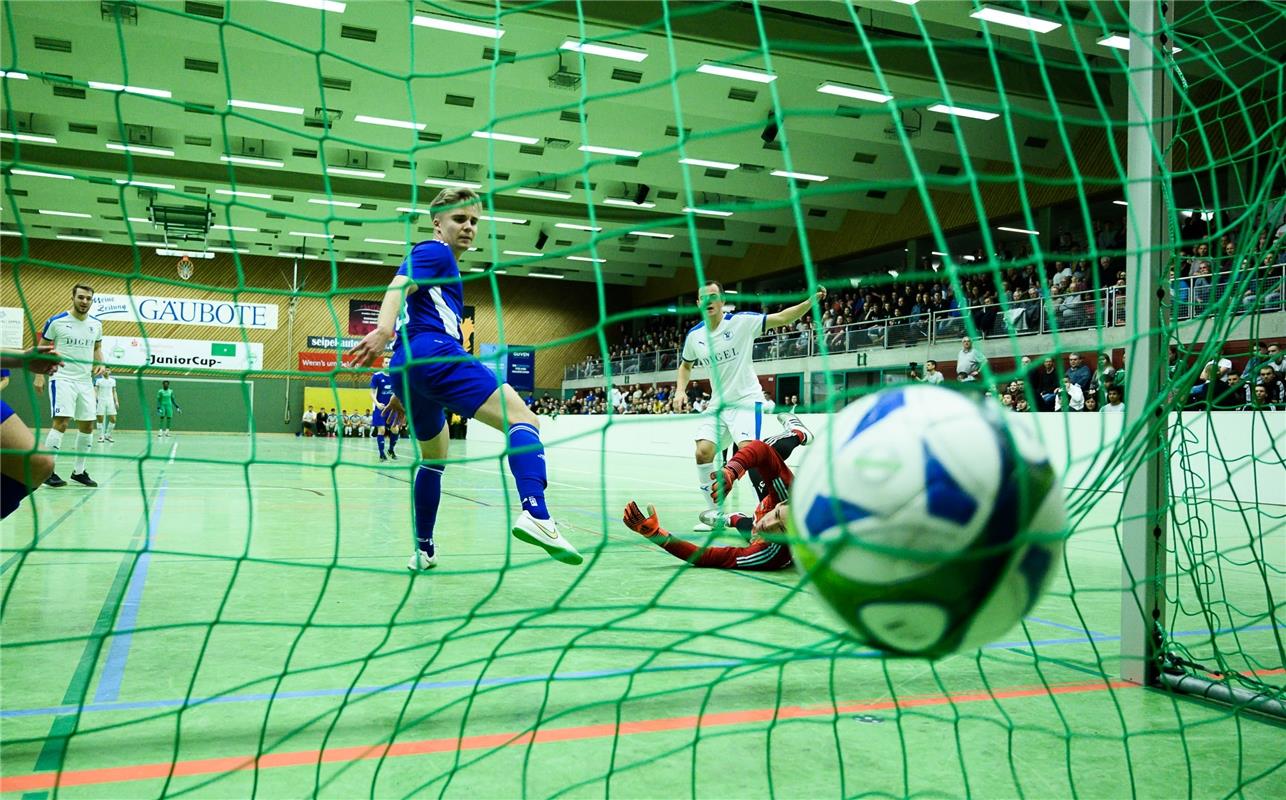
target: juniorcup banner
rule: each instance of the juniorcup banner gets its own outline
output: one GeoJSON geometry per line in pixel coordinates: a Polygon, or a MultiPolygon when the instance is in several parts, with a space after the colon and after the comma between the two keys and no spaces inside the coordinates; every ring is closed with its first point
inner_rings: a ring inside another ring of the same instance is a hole
{"type": "Polygon", "coordinates": [[[274,304],[244,303],[231,301],[126,295],[99,294],[95,296],[90,314],[105,322],[114,321],[141,322],[145,324],[170,324],[274,330],[278,328],[278,306],[274,304]]]}
{"type": "Polygon", "coordinates": [[[111,366],[134,367],[147,367],[186,370],[218,370],[243,372],[261,368],[263,361],[263,343],[226,342],[117,336],[103,336],[103,347],[104,360],[111,366]]]}

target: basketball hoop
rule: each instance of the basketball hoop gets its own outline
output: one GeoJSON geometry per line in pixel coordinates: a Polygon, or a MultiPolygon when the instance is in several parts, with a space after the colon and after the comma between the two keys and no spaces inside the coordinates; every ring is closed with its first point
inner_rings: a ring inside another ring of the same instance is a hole
{"type": "Polygon", "coordinates": [[[177,263],[177,271],[180,278],[184,280],[190,279],[194,273],[194,263],[186,256],[182,256],[177,263]]]}

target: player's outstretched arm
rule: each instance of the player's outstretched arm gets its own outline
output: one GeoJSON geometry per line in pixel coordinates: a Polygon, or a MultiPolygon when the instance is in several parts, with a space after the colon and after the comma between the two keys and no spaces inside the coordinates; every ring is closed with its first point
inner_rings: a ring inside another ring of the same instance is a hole
{"type": "Polygon", "coordinates": [[[805,315],[811,307],[814,299],[820,304],[828,294],[824,286],[819,286],[818,291],[799,303],[769,315],[765,318],[765,328],[769,329],[791,324],[805,315]]]}
{"type": "Polygon", "coordinates": [[[19,350],[5,349],[0,352],[0,367],[7,369],[25,369],[34,374],[42,377],[55,372],[62,363],[55,349],[55,345],[46,341],[28,350],[19,350]]]}
{"type": "Polygon", "coordinates": [[[416,286],[407,276],[398,275],[393,278],[382,300],[376,328],[366,335],[349,353],[355,366],[367,367],[384,354],[386,345],[395,336],[395,325],[398,313],[407,296],[416,290],[416,286]]]}

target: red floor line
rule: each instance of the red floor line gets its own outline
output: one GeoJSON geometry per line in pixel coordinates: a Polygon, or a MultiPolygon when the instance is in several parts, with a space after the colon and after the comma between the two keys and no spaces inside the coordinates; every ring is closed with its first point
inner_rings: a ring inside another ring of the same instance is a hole
{"type": "Polygon", "coordinates": [[[690,716],[545,729],[534,732],[507,733],[431,739],[385,744],[263,754],[256,762],[253,756],[237,756],[92,769],[0,777],[0,792],[36,791],[64,787],[107,784],[166,778],[170,774],[181,777],[247,770],[256,767],[263,769],[366,760],[388,757],[404,756],[611,737],[615,736],[733,725],[878,710],[903,709],[1040,696],[1085,693],[1138,686],[1122,681],[1023,686],[990,692],[985,690],[949,695],[930,695],[849,703],[841,705],[793,706],[710,713],[700,717],[690,716]]]}

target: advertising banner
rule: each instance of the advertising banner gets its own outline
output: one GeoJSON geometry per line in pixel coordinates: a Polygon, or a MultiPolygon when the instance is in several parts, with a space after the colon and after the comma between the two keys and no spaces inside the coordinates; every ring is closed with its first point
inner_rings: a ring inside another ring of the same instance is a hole
{"type": "Polygon", "coordinates": [[[230,342],[114,336],[103,336],[103,357],[109,365],[127,367],[160,367],[176,369],[196,369],[238,371],[249,371],[259,368],[263,362],[263,343],[230,342]]]}
{"type": "Polygon", "coordinates": [[[21,349],[23,344],[24,309],[16,307],[0,307],[0,347],[11,349],[21,349]]]}
{"type": "MultiPolygon", "coordinates": [[[[307,336],[307,347],[317,349],[340,349],[345,351],[350,350],[361,341],[361,337],[311,336],[307,336]]],[[[392,351],[395,339],[389,342],[385,347],[386,351],[392,351]]]]}
{"type": "Polygon", "coordinates": [[[145,324],[169,324],[273,330],[278,328],[278,306],[274,304],[245,303],[221,300],[208,300],[129,295],[100,294],[95,296],[89,313],[105,322],[141,322],[145,324]]]}
{"type": "MultiPolygon", "coordinates": [[[[299,351],[298,356],[298,370],[306,372],[330,372],[341,366],[335,350],[328,351],[299,351]]],[[[348,362],[344,362],[343,366],[348,366],[348,362]]]]}
{"type": "Polygon", "coordinates": [[[360,337],[377,328],[381,300],[371,300],[349,299],[349,310],[348,333],[360,337]]]}
{"type": "Polygon", "coordinates": [[[516,390],[520,392],[534,392],[534,370],[535,352],[534,348],[522,348],[516,347],[509,350],[507,362],[506,381],[516,390]]]}

